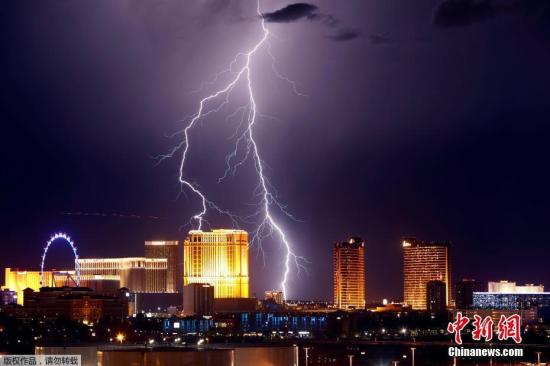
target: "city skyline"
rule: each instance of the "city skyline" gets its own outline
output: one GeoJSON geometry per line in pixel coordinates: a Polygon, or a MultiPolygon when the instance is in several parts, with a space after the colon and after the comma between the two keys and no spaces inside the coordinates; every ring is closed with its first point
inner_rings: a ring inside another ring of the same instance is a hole
{"type": "MultiPolygon", "coordinates": [[[[330,282],[331,242],[350,236],[363,236],[367,246],[368,298],[396,298],[400,296],[400,238],[408,236],[453,242],[454,278],[472,277],[485,281],[504,278],[550,283],[550,274],[536,270],[545,265],[546,227],[550,197],[546,188],[548,155],[544,148],[548,133],[547,74],[550,52],[545,46],[546,32],[533,14],[516,9],[508,18],[498,14],[469,23],[444,11],[443,0],[431,0],[422,4],[403,4],[378,0],[340,4],[314,2],[315,15],[282,22],[271,16],[266,26],[273,32],[272,49],[277,69],[296,83],[298,96],[288,84],[273,76],[269,55],[260,56],[253,77],[263,85],[256,90],[259,109],[264,116],[257,130],[270,180],[295,220],[284,220],[284,229],[309,264],[298,278],[295,267],[289,278],[290,297],[331,298],[330,290],[310,285],[314,279],[330,282]],[[324,24],[322,14],[336,18],[338,26],[324,24]],[[511,256],[524,266],[505,265],[511,256]]],[[[5,174],[1,184],[0,241],[11,257],[0,257],[0,268],[14,262],[25,268],[35,267],[46,237],[53,231],[71,232],[84,258],[138,256],[144,239],[184,239],[187,223],[201,203],[191,195],[185,196],[177,182],[177,161],[156,165],[154,157],[169,150],[177,140],[165,137],[182,128],[181,120],[195,110],[198,100],[213,89],[204,84],[204,93],[194,93],[240,51],[257,42],[259,25],[253,5],[236,2],[213,7],[166,2],[159,10],[152,5],[115,4],[99,0],[98,6],[49,3],[31,5],[23,1],[11,4],[0,14],[1,68],[0,105],[6,142],[1,147],[5,174]],[[31,26],[25,21],[31,13],[38,18],[31,26]]],[[[241,175],[218,185],[216,178],[224,171],[225,139],[237,120],[223,122],[228,114],[210,115],[193,137],[197,148],[188,171],[222,208],[235,207],[246,217],[254,186],[248,180],[254,173],[245,167],[241,175]]],[[[280,280],[267,275],[261,255],[251,248],[251,288],[261,295],[265,289],[279,287],[280,280]]],[[[270,267],[280,275],[284,258],[275,240],[265,244],[270,267]]],[[[47,265],[59,268],[71,258],[65,248],[54,248],[47,265]]],[[[208,216],[213,227],[232,227],[227,217],[208,216]]],[[[268,14],[289,4],[276,1],[262,4],[268,14]]]]}
{"type": "MultiPolygon", "coordinates": [[[[249,287],[255,277],[249,274],[248,233],[242,230],[228,229],[215,229],[211,231],[191,230],[184,241],[170,240],[144,240],[145,257],[97,258],[79,258],[75,260],[78,265],[80,276],[75,273],[76,268],[55,268],[43,267],[46,286],[76,285],[77,278],[81,285],[97,291],[113,292],[121,288],[128,288],[134,293],[177,293],[182,294],[185,286],[191,284],[206,284],[217,289],[215,298],[253,298],[260,300],[263,292],[265,297],[293,300],[318,300],[332,302],[338,309],[362,309],[382,302],[387,303],[388,298],[368,298],[365,289],[373,283],[365,274],[365,243],[361,237],[351,237],[346,241],[338,241],[332,244],[332,287],[332,295],[328,298],[285,298],[281,289],[255,291],[249,287]],[[181,260],[182,270],[173,257],[174,252],[181,260]],[[177,273],[177,281],[173,282],[177,273]]],[[[401,240],[403,269],[400,281],[404,293],[389,299],[410,306],[415,310],[425,310],[429,308],[429,292],[428,287],[431,282],[441,282],[445,289],[445,307],[468,309],[472,301],[472,292],[485,293],[483,288],[488,288],[488,293],[544,293],[544,283],[531,280],[522,285],[515,279],[498,279],[494,277],[483,281],[473,279],[476,273],[469,273],[470,277],[453,279],[450,242],[422,241],[408,236],[401,240]]],[[[36,291],[40,288],[41,272],[33,267],[25,268],[16,265],[3,269],[5,287],[17,292],[17,301],[21,304],[23,288],[30,287],[36,291]]],[[[51,237],[68,238],[67,233],[57,233],[51,237]]]]}

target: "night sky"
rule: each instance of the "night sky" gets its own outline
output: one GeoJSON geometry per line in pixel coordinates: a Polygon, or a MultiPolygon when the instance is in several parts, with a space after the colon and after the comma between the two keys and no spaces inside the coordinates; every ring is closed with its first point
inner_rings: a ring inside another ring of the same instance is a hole
{"type": "MultiPolygon", "coordinates": [[[[262,116],[255,131],[269,179],[297,221],[275,214],[298,252],[309,259],[308,273],[291,277],[289,298],[326,299],[332,298],[332,242],[360,235],[366,240],[367,301],[401,297],[401,236],[414,236],[424,240],[451,240],[453,280],[464,277],[550,284],[548,257],[550,205],[548,140],[550,135],[550,1],[537,0],[513,1],[433,0],[419,1],[361,0],[293,4],[283,1],[265,1],[262,6],[272,34],[271,45],[278,71],[294,81],[302,97],[293,93],[290,85],[275,76],[265,49],[254,58],[252,68],[258,106],[262,116]]],[[[142,256],[144,239],[184,239],[188,228],[183,226],[199,208],[200,201],[188,191],[180,195],[177,158],[157,165],[154,157],[167,152],[182,139],[168,136],[182,128],[184,117],[193,114],[201,97],[215,89],[211,84],[193,93],[227,65],[237,52],[244,51],[261,37],[255,2],[211,0],[121,1],[101,0],[92,2],[7,0],[0,6],[0,117],[1,125],[0,222],[0,267],[38,268],[42,249],[51,232],[65,231],[72,235],[82,257],[142,256]]],[[[219,205],[245,215],[253,209],[255,176],[250,162],[224,183],[215,181],[223,172],[232,132],[238,121],[225,118],[244,101],[242,87],[226,111],[208,116],[193,129],[188,174],[219,205]]],[[[279,284],[284,250],[276,239],[264,243],[268,262],[251,252],[251,292],[260,295],[279,284]]],[[[71,250],[59,245],[51,249],[47,267],[70,268],[71,250]]],[[[214,227],[231,226],[227,218],[211,214],[207,217],[214,227]]]]}

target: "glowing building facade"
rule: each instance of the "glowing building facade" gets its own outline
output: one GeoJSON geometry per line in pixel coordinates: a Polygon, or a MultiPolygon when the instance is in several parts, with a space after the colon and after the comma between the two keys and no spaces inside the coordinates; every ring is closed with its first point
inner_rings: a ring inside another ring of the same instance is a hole
{"type": "Polygon", "coordinates": [[[264,292],[264,299],[267,300],[272,300],[276,303],[279,304],[283,304],[284,301],[283,292],[278,290],[269,290],[264,292]]]}
{"type": "Polygon", "coordinates": [[[85,285],[90,282],[95,281],[118,281],[118,288],[125,287],[136,293],[165,293],[167,288],[167,258],[161,258],[128,257],[130,258],[112,258],[90,259],[78,259],[81,272],[81,284],[85,285]]]}
{"type": "MultiPolygon", "coordinates": [[[[40,271],[29,271],[9,268],[5,268],[5,283],[3,289],[14,291],[17,293],[17,302],[19,305],[23,305],[23,290],[26,288],[30,288],[37,291],[41,288],[40,282],[41,280],[40,271]]],[[[48,284],[53,281],[52,272],[48,272],[44,271],[44,282],[48,284]]]]}
{"type": "Polygon", "coordinates": [[[544,293],[544,286],[542,285],[527,284],[519,286],[515,282],[503,281],[496,282],[490,281],[488,284],[488,293],[516,293],[521,294],[544,293]]]}
{"type": "Polygon", "coordinates": [[[409,305],[415,310],[427,310],[427,285],[429,281],[441,281],[445,283],[446,291],[445,289],[446,296],[445,303],[448,307],[451,303],[451,289],[450,284],[451,282],[449,250],[451,245],[447,242],[423,242],[412,238],[403,239],[402,245],[403,249],[404,297],[404,302],[409,305]]]}
{"type": "Polygon", "coordinates": [[[179,292],[181,291],[181,284],[179,272],[179,245],[178,241],[145,241],[145,258],[164,258],[167,260],[166,277],[166,292],[170,293],[179,292]]]}
{"type": "Polygon", "coordinates": [[[361,238],[353,237],[347,241],[335,242],[333,250],[333,258],[334,302],[335,306],[340,309],[365,309],[365,253],[364,242],[361,238]]]}
{"type": "MultiPolygon", "coordinates": [[[[23,305],[24,299],[24,291],[27,287],[37,292],[41,287],[41,280],[40,271],[31,271],[19,269],[5,268],[5,283],[2,289],[9,290],[16,292],[17,302],[19,305],[23,305]]],[[[75,286],[74,279],[75,275],[75,271],[44,271],[44,286],[50,287],[63,286],[75,286]]]]}
{"type": "Polygon", "coordinates": [[[249,298],[248,241],[248,233],[242,230],[234,230],[221,229],[208,232],[197,230],[190,231],[183,247],[184,267],[183,286],[193,283],[202,283],[214,286],[214,298],[249,298]]]}

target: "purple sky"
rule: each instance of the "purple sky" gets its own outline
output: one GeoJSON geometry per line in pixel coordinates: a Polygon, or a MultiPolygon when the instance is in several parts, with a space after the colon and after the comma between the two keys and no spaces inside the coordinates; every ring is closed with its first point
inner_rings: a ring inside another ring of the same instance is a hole
{"type": "MultiPolygon", "coordinates": [[[[331,244],[352,235],[366,239],[367,300],[401,297],[401,236],[452,241],[454,278],[503,279],[550,284],[550,273],[545,271],[550,204],[548,162],[550,54],[549,9],[544,1],[531,0],[524,8],[506,7],[501,0],[488,7],[458,6],[439,0],[416,2],[373,0],[369,1],[318,1],[308,17],[268,24],[277,67],[308,97],[298,96],[271,71],[271,61],[264,49],[253,61],[253,77],[260,113],[276,118],[260,118],[256,133],[269,178],[298,222],[278,216],[298,253],[310,259],[309,275],[292,276],[290,297],[331,299],[331,244]]],[[[51,232],[62,229],[73,235],[82,257],[141,255],[144,240],[153,238],[184,239],[186,230],[180,228],[200,206],[194,195],[178,196],[177,159],[155,166],[152,157],[166,152],[180,140],[165,137],[183,127],[180,119],[194,112],[200,97],[215,88],[191,93],[261,37],[253,1],[106,1],[86,2],[9,0],[0,9],[0,103],[2,134],[0,204],[0,266],[38,267],[41,249],[51,232]],[[64,212],[136,214],[143,217],[66,216],[64,212]]],[[[251,209],[254,174],[249,164],[223,185],[216,184],[236,121],[225,121],[232,108],[204,120],[193,132],[188,174],[218,203],[245,215],[251,209]]],[[[276,240],[264,243],[269,259],[266,266],[252,254],[252,293],[279,285],[283,250],[276,240]]],[[[69,248],[52,248],[49,262],[60,269],[70,263],[69,248]]],[[[268,1],[263,12],[280,10],[291,2],[268,1]]],[[[237,89],[230,108],[243,103],[243,89],[237,89]]],[[[210,216],[213,226],[228,226],[224,217],[210,216]]]]}

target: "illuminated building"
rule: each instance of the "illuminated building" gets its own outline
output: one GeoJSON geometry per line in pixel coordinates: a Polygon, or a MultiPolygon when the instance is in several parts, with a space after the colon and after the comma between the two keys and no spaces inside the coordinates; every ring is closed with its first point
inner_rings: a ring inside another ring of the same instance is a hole
{"type": "Polygon", "coordinates": [[[183,285],[194,283],[207,283],[214,286],[214,298],[248,298],[249,294],[248,249],[248,233],[241,230],[233,230],[221,229],[208,232],[204,232],[200,230],[191,230],[183,246],[184,268],[183,285]]]}
{"type": "MultiPolygon", "coordinates": [[[[30,288],[37,291],[41,288],[40,282],[41,280],[40,271],[29,271],[9,268],[5,268],[5,283],[2,288],[17,292],[17,302],[19,305],[23,305],[23,289],[30,288]]],[[[44,271],[44,282],[47,284],[52,284],[53,280],[53,276],[51,271],[44,271]]]]}
{"type": "Polygon", "coordinates": [[[278,304],[282,304],[283,302],[283,293],[282,291],[274,290],[269,290],[265,292],[264,300],[272,300],[276,303],[278,304]]]}
{"type": "Polygon", "coordinates": [[[4,289],[0,291],[0,306],[6,305],[13,304],[17,303],[17,292],[6,289],[4,289]]]}
{"type": "Polygon", "coordinates": [[[503,281],[497,282],[488,282],[488,292],[473,292],[473,307],[477,309],[521,310],[544,307],[550,307],[550,292],[544,292],[544,285],[539,285],[527,284],[523,286],[517,286],[515,282],[503,281]]]}
{"type": "Polygon", "coordinates": [[[424,242],[412,238],[408,239],[404,239],[402,243],[403,251],[404,293],[404,302],[410,305],[413,310],[427,310],[426,289],[427,282],[436,280],[444,282],[446,287],[446,306],[449,306],[451,302],[450,273],[450,255],[449,251],[450,245],[448,242],[424,242]]]}
{"type": "Polygon", "coordinates": [[[526,284],[522,286],[517,286],[516,282],[502,281],[497,282],[488,282],[488,293],[516,293],[520,294],[543,293],[544,291],[544,286],[542,285],[526,284]]]}
{"type": "Polygon", "coordinates": [[[520,310],[529,309],[535,307],[550,307],[550,292],[522,293],[506,293],[484,292],[473,292],[473,308],[486,309],[520,310]]]}
{"type": "MultiPolygon", "coordinates": [[[[41,287],[41,278],[40,271],[31,271],[19,269],[5,268],[5,283],[2,289],[10,290],[16,292],[17,302],[19,305],[23,305],[24,299],[24,289],[29,288],[37,292],[41,287]]],[[[44,286],[50,287],[63,286],[75,286],[75,270],[71,271],[44,271],[44,286]]]]}
{"type": "Polygon", "coordinates": [[[185,316],[191,316],[196,315],[201,316],[213,314],[214,290],[214,287],[208,284],[192,283],[183,287],[183,312],[185,316]]]}
{"type": "Polygon", "coordinates": [[[436,280],[434,281],[429,281],[426,285],[426,292],[427,310],[431,313],[442,313],[446,311],[446,284],[441,281],[436,280]]]}
{"type": "Polygon", "coordinates": [[[90,281],[119,281],[118,287],[125,287],[129,289],[134,293],[166,293],[167,258],[161,258],[128,257],[130,258],[113,258],[91,259],[78,259],[81,272],[81,283],[86,284],[90,281]]]}
{"type": "Polygon", "coordinates": [[[333,267],[334,289],[334,303],[337,308],[342,309],[365,309],[365,263],[364,242],[361,238],[355,237],[351,237],[348,241],[336,242],[333,249],[333,267]]]}
{"type": "Polygon", "coordinates": [[[457,309],[468,309],[472,307],[473,303],[473,292],[479,292],[484,291],[484,287],[482,283],[473,279],[464,279],[456,283],[455,300],[457,309]]]}
{"type": "Polygon", "coordinates": [[[178,241],[145,241],[145,258],[164,258],[167,260],[166,281],[166,292],[172,293],[175,292],[179,292],[178,289],[181,285],[181,282],[178,268],[180,263],[179,256],[180,253],[179,248],[178,241]]]}

